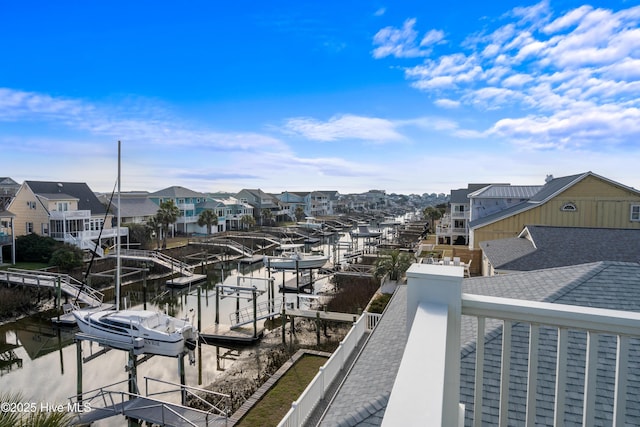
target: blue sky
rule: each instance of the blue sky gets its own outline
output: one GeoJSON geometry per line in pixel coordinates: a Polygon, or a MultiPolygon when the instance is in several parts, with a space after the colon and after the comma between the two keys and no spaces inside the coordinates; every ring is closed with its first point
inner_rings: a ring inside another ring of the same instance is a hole
{"type": "Polygon", "coordinates": [[[259,188],[270,192],[330,189],[344,193],[380,189],[398,193],[448,192],[472,182],[504,182],[542,185],[547,174],[562,176],[589,171],[640,189],[640,2],[615,0],[585,2],[564,0],[483,2],[452,0],[445,2],[408,1],[240,2],[189,1],[180,3],[164,1],[53,2],[27,1],[0,3],[0,160],[0,175],[23,180],[84,181],[96,191],[110,191],[115,184],[117,141],[122,140],[122,190],[157,190],[177,184],[199,191],[238,191],[243,188],[259,188]]]}

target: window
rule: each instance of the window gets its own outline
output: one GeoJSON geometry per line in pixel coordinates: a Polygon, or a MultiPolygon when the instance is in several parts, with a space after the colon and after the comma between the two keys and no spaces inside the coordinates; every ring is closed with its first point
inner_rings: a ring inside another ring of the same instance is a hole
{"type": "Polygon", "coordinates": [[[29,234],[33,233],[33,223],[31,222],[27,222],[26,225],[26,233],[29,234]]]}
{"type": "Polygon", "coordinates": [[[577,211],[577,208],[575,204],[571,202],[567,202],[569,203],[565,203],[561,208],[562,211],[569,212],[573,212],[577,211]]]}
{"type": "Polygon", "coordinates": [[[631,205],[631,211],[630,220],[633,221],[640,221],[640,205],[631,205]]]}
{"type": "Polygon", "coordinates": [[[63,211],[69,211],[69,203],[67,202],[57,202],[57,210],[62,212],[63,211]]]}
{"type": "Polygon", "coordinates": [[[36,202],[34,201],[27,201],[27,205],[29,209],[35,210],[36,208],[36,202]]]}

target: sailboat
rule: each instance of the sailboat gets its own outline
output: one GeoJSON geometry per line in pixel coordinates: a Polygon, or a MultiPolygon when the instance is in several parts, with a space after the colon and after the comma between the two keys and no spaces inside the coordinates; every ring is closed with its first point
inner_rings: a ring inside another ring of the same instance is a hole
{"type": "MultiPolygon", "coordinates": [[[[120,233],[117,232],[116,255],[117,260],[115,289],[116,293],[116,308],[112,309],[96,311],[82,310],[74,310],[73,314],[81,332],[108,346],[126,350],[135,350],[142,353],[176,357],[187,351],[195,349],[197,342],[197,331],[187,319],[178,319],[167,314],[150,310],[134,310],[130,309],[120,310],[120,285],[121,279],[120,233]]],[[[120,196],[120,179],[121,171],[120,160],[121,146],[118,140],[118,215],[117,223],[119,228],[121,223],[120,196]]]]}

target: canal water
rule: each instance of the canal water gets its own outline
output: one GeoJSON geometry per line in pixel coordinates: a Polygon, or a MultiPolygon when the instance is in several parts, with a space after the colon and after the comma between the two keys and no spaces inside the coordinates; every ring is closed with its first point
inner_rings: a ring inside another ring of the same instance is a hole
{"type": "MultiPolygon", "coordinates": [[[[50,318],[55,315],[50,312],[39,314],[0,326],[0,392],[20,393],[25,402],[35,402],[38,408],[43,404],[66,405],[69,398],[76,395],[78,379],[77,351],[74,336],[78,329],[70,327],[55,328],[50,318]]],[[[197,326],[197,314],[198,300],[196,288],[172,289],[167,287],[164,280],[147,281],[146,293],[141,282],[122,287],[121,294],[126,300],[129,308],[144,308],[144,294],[147,298],[146,309],[167,311],[172,315],[179,318],[187,317],[197,326]]],[[[196,362],[191,365],[185,357],[185,372],[186,386],[202,387],[213,383],[223,370],[228,369],[234,361],[224,354],[237,355],[237,351],[210,345],[201,345],[196,352],[196,362]]],[[[88,391],[127,380],[128,352],[112,350],[82,365],[82,391],[88,391]]],[[[216,311],[213,284],[235,275],[263,278],[268,277],[267,269],[260,262],[252,265],[227,265],[224,269],[208,267],[214,277],[201,287],[201,314],[202,330],[214,324],[216,311]]],[[[177,358],[154,356],[138,365],[138,383],[141,393],[162,391],[175,387],[151,381],[149,390],[145,390],[145,376],[175,384],[180,382],[177,358]]],[[[236,298],[225,298],[220,301],[218,312],[221,324],[230,324],[230,315],[236,311],[236,298]]],[[[313,249],[322,249],[330,258],[331,262],[340,251],[346,251],[346,245],[341,247],[328,240],[313,249]]],[[[276,298],[280,299],[284,297],[276,289],[284,280],[295,280],[295,272],[271,272],[275,280],[276,298]]],[[[99,352],[102,348],[96,344],[84,341],[82,345],[82,356],[86,357],[99,352]]],[[[93,424],[97,426],[113,426],[122,425],[122,417],[93,424]]],[[[318,292],[328,285],[328,278],[315,282],[314,289],[318,292]]],[[[180,398],[178,393],[159,396],[163,400],[179,402],[180,398]]],[[[241,299],[240,307],[252,307],[252,300],[241,299]]],[[[286,294],[287,302],[296,303],[296,294],[286,294]]],[[[359,248],[367,251],[365,239],[358,239],[359,248]]],[[[350,236],[340,235],[340,242],[345,243],[351,241],[350,236]]],[[[258,302],[266,301],[268,293],[258,296],[258,302]]],[[[122,391],[127,391],[126,383],[116,387],[122,391]]],[[[264,286],[265,281],[256,281],[257,287],[264,286]]]]}

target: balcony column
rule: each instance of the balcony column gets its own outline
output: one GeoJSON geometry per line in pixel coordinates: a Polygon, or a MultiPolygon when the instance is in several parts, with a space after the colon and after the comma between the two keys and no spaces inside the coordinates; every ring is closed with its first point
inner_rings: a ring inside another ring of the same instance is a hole
{"type": "Polygon", "coordinates": [[[464,269],[460,266],[446,266],[423,264],[413,264],[407,272],[407,343],[384,417],[383,426],[402,425],[439,425],[447,427],[461,425],[460,394],[460,344],[461,322],[461,294],[464,269]]]}

